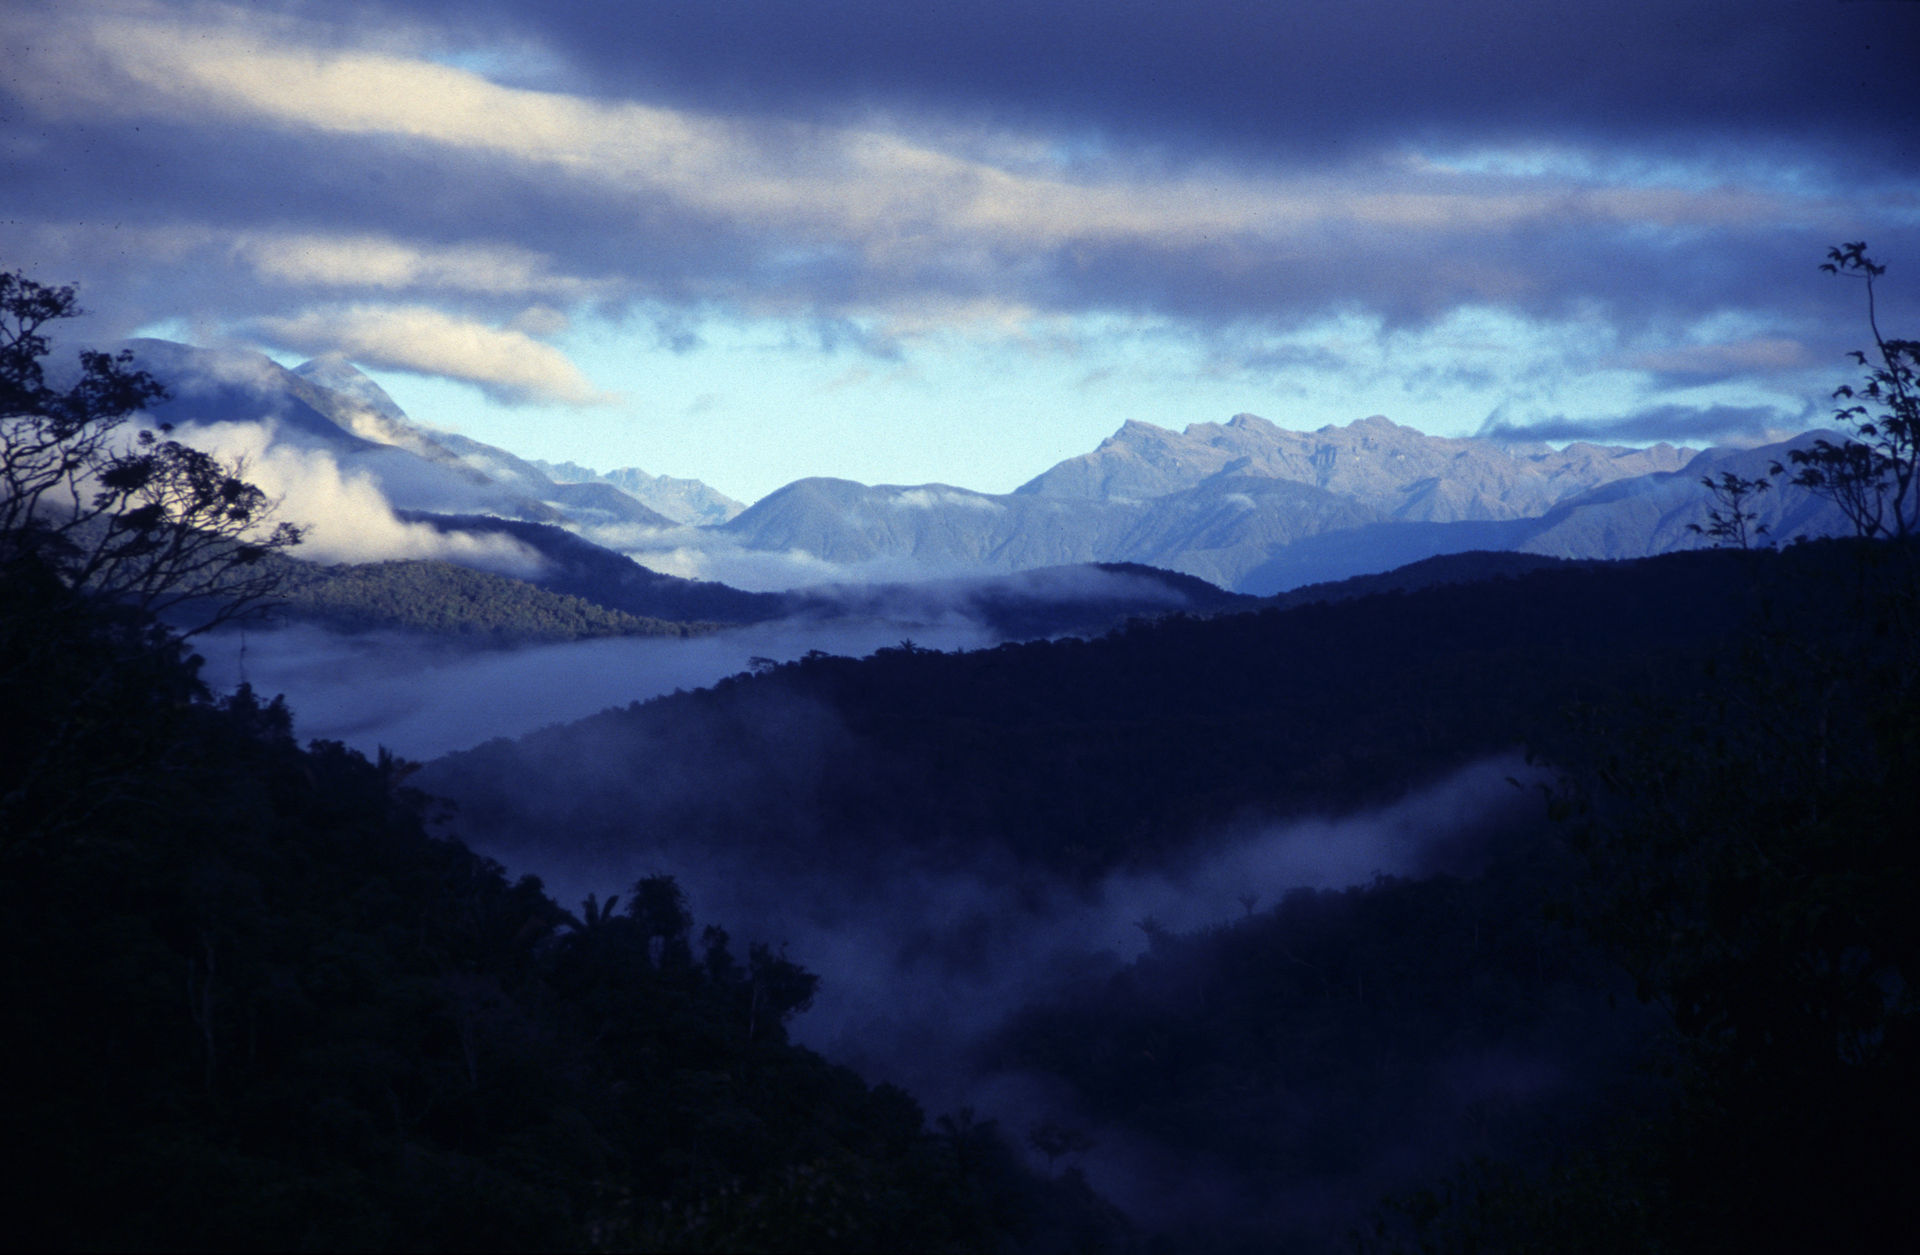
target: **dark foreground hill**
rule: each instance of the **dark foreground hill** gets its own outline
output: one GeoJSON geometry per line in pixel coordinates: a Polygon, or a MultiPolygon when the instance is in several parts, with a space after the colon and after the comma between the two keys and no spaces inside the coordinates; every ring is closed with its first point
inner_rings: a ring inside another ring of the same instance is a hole
{"type": "Polygon", "coordinates": [[[1123,1250],[1124,1227],[1077,1179],[1042,1180],[992,1126],[963,1119],[928,1128],[915,1102],[789,1043],[786,1023],[812,1000],[817,978],[761,944],[736,948],[718,927],[698,931],[674,882],[658,876],[574,915],[458,843],[429,836],[405,766],[323,742],[297,747],[286,709],[245,691],[210,701],[164,631],[77,596],[15,559],[0,591],[0,859],[0,932],[11,960],[0,974],[0,1036],[7,1048],[3,1103],[19,1155],[5,1176],[9,1244],[32,1249],[638,1249],[1123,1250]]]}
{"type": "Polygon", "coordinates": [[[903,646],[867,661],[817,658],[434,765],[464,793],[463,824],[523,853],[643,843],[658,862],[731,850],[763,899],[847,917],[783,953],[756,916],[701,931],[672,877],[648,873],[571,913],[461,844],[429,836],[405,765],[290,739],[287,711],[245,692],[209,701],[165,634],[10,565],[0,606],[0,912],[10,961],[0,976],[10,1130],[35,1153],[8,1175],[10,1233],[32,1247],[1102,1250],[1135,1245],[1087,1180],[1123,1196],[1160,1250],[1366,1249],[1897,1249],[1920,1152],[1911,782],[1917,751],[1911,569],[1885,548],[1811,544],[1778,555],[1693,554],[1629,565],[1566,566],[1247,614],[1141,623],[1108,637],[945,656],[903,646]],[[1183,934],[1142,916],[1137,957],[1039,943],[1070,908],[1219,843],[1207,817],[1365,806],[1555,721],[1571,698],[1597,704],[1593,734],[1538,739],[1573,770],[1585,819],[1556,831],[1509,811],[1429,870],[1245,905],[1239,922],[1183,934]],[[864,983],[884,998],[843,1040],[911,1052],[994,1098],[999,1127],[962,1108],[928,1126],[907,1093],[870,1085],[787,1038],[807,1003],[864,983]],[[820,980],[802,966],[809,941],[873,942],[824,948],[820,980]],[[1662,1042],[1663,1081],[1627,1066],[1662,1042]]]}
{"type": "MultiPolygon", "coordinates": [[[[864,661],[818,655],[759,677],[745,677],[438,760],[422,776],[428,788],[461,800],[463,832],[492,849],[587,848],[659,841],[754,846],[779,859],[907,846],[965,860],[987,843],[1024,861],[1081,877],[1160,858],[1205,831],[1237,818],[1345,810],[1386,801],[1479,757],[1524,745],[1570,703],[1661,680],[1687,661],[1709,656],[1752,618],[1762,598],[1738,554],[1697,552],[1632,563],[1552,564],[1498,578],[1357,596],[1336,588],[1299,596],[1306,604],[1201,619],[1175,616],[1137,623],[1101,639],[1040,641],[953,656],[902,646],[864,661]],[[520,794],[513,782],[531,777],[553,784],[563,800],[520,794]]],[[[1811,545],[1769,560],[1783,571],[1820,566],[1828,549],[1811,545]]]]}
{"type": "Polygon", "coordinates": [[[1121,563],[1045,568],[987,577],[899,583],[820,585],[783,592],[748,592],[720,583],[669,576],[555,526],[490,516],[409,513],[405,517],[445,532],[513,537],[539,556],[542,568],[525,581],[489,572],[459,572],[448,563],[410,561],[332,568],[324,575],[299,565],[290,579],[289,615],[347,627],[387,627],[499,642],[576,639],[597,635],[667,635],[775,620],[887,619],[907,625],[965,619],[1000,637],[1019,639],[1067,634],[1097,634],[1133,616],[1175,612],[1210,613],[1251,604],[1253,600],[1180,573],[1121,563]]]}
{"type": "Polygon", "coordinates": [[[1718,1250],[1893,1249],[1920,1154],[1912,808],[1903,782],[1919,771],[1911,553],[1829,542],[1772,553],[1695,552],[1630,563],[1556,563],[1473,582],[1445,582],[1451,558],[1377,594],[1334,589],[1290,609],[1136,624],[1100,640],[1026,643],[960,656],[899,647],[863,661],[820,657],[437,761],[422,776],[461,803],[460,828],[509,860],[529,865],[685,868],[707,899],[754,903],[749,917],[821,955],[825,991],[847,988],[834,1047],[867,1068],[982,1095],[1047,1160],[1081,1165],[1170,1250],[1718,1250]],[[1190,932],[1132,914],[1142,953],[1116,951],[1111,925],[1224,865],[1229,873],[1362,839],[1411,846],[1403,874],[1241,900],[1240,918],[1190,932]],[[1451,769],[1525,743],[1568,771],[1553,809],[1476,799],[1465,827],[1419,790],[1451,769]],[[1258,837],[1278,817],[1331,813],[1351,819],[1258,837]],[[1396,797],[1405,822],[1364,821],[1396,797]]]}

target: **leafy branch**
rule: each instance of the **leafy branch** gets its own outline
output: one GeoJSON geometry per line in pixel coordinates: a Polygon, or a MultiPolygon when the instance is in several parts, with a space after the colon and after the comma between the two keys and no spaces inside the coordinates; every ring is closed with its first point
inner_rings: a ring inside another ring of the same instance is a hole
{"type": "Polygon", "coordinates": [[[1830,248],[1823,272],[1861,280],[1865,288],[1869,328],[1874,342],[1873,354],[1856,350],[1849,355],[1868,373],[1861,386],[1841,385],[1832,396],[1845,404],[1834,413],[1835,422],[1852,429],[1852,436],[1837,442],[1823,438],[1789,455],[1796,469],[1790,481],[1836,503],[1860,537],[1907,537],[1920,525],[1920,341],[1886,337],[1878,324],[1875,283],[1887,269],[1867,255],[1864,241],[1830,248]]]}

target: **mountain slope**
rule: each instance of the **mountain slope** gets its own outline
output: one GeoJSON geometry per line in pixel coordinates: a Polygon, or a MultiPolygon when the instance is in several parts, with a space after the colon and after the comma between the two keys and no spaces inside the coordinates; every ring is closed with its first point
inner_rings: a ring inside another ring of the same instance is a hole
{"type": "Polygon", "coordinates": [[[558,484],[607,483],[678,523],[704,526],[724,523],[741,513],[747,506],[695,479],[652,475],[636,467],[621,468],[602,473],[572,462],[553,463],[535,460],[534,465],[558,484]]]}
{"type": "Polygon", "coordinates": [[[1559,451],[1542,444],[1505,444],[1482,439],[1432,437],[1377,416],[1312,432],[1290,432],[1252,414],[1239,414],[1225,424],[1195,423],[1179,433],[1140,422],[1129,422],[1093,452],[1061,463],[1015,490],[1019,493],[1079,500],[1145,500],[1189,488],[1220,472],[1306,484],[1344,495],[1390,519],[1437,522],[1537,516],[1559,500],[1616,479],[1681,469],[1695,453],[1663,444],[1644,449],[1575,444],[1559,451]]]}
{"type": "MultiPolygon", "coordinates": [[[[696,482],[533,462],[468,437],[415,425],[374,382],[339,357],[317,359],[289,372],[260,355],[140,340],[137,354],[175,393],[155,417],[184,425],[267,423],[274,445],[330,458],[345,480],[363,476],[398,510],[466,519],[452,531],[504,531],[470,522],[482,516],[554,524],[643,547],[655,536],[667,563],[715,544],[778,555],[801,570],[810,562],[838,565],[850,576],[893,581],[1001,575],[1028,570],[1102,563],[1131,563],[1178,571],[1252,596],[1383,570],[1436,555],[1474,550],[1515,550],[1572,558],[1632,558],[1694,546],[1714,501],[1700,479],[1726,471],[1759,479],[1792,445],[1743,451],[1530,444],[1427,436],[1378,416],[1313,432],[1290,432],[1249,414],[1175,431],[1130,421],[1092,453],[1060,463],[1010,494],[993,495],[942,484],[869,486],[826,477],[797,480],[743,510],[696,482]],[[727,519],[696,539],[678,519],[727,519]],[[672,516],[642,503],[621,485],[656,495],[672,516]]],[[[1836,509],[1782,483],[1755,502],[1773,539],[1843,533],[1836,509]]],[[[624,570],[609,604],[641,615],[676,617],[691,605],[720,606],[711,592],[642,607],[624,570]]],[[[732,622],[768,616],[735,601],[713,616],[732,622]]],[[[652,600],[666,585],[644,580],[652,600]]]]}
{"type": "Polygon", "coordinates": [[[1311,486],[1224,474],[1153,502],[1069,500],[1030,494],[991,495],[945,485],[869,486],[838,479],[804,479],[771,493],[720,529],[751,549],[806,552],[833,563],[870,566],[889,575],[913,566],[932,574],[998,572],[1087,563],[1130,562],[1181,571],[1229,588],[1272,548],[1324,530],[1358,526],[1377,517],[1365,507],[1311,486]]]}
{"type": "Polygon", "coordinates": [[[594,544],[560,527],[492,516],[409,513],[403,517],[446,533],[509,536],[532,549],[544,560],[544,568],[529,581],[544,588],[643,618],[718,623],[749,623],[782,616],[788,604],[780,594],[750,593],[722,584],[684,579],[652,571],[622,554],[594,544]]]}
{"type": "Polygon", "coordinates": [[[994,577],[810,586],[779,593],[750,593],[718,583],[685,579],[660,573],[555,526],[488,517],[411,514],[406,517],[448,533],[512,537],[540,555],[545,567],[528,581],[548,591],[642,619],[701,624],[745,624],[786,618],[814,624],[829,620],[880,619],[899,623],[903,629],[965,618],[1003,639],[1025,639],[1066,634],[1097,634],[1134,617],[1171,613],[1213,613],[1246,605],[1250,600],[1189,576],[1137,565],[1073,565],[1027,569],[994,577]]]}
{"type": "Polygon", "coordinates": [[[699,630],[694,625],[632,615],[577,596],[555,592],[521,580],[434,560],[326,566],[286,560],[287,576],[276,618],[312,621],[347,630],[389,629],[433,635],[442,639],[498,645],[576,640],[608,636],[687,636],[699,630]]]}
{"type": "MultiPolygon", "coordinates": [[[[940,572],[999,571],[1084,562],[1135,562],[1190,574],[1253,596],[1392,568],[1447,552],[1508,549],[1575,558],[1639,557],[1693,546],[1714,502],[1700,480],[1723,471],[1764,479],[1769,463],[1786,460],[1793,442],[1745,451],[1531,444],[1430,437],[1379,417],[1309,433],[1287,431],[1244,413],[1225,424],[1194,424],[1181,433],[1131,421],[1090,454],[1060,463],[1011,494],[991,495],[939,484],[871,487],[843,480],[801,479],[760,500],[721,529],[749,549],[797,553],[885,572],[916,566],[940,572]]],[[[1844,532],[1837,510],[1784,483],[1756,503],[1776,540],[1844,532]]]]}
{"type": "MultiPolygon", "coordinates": [[[[1700,480],[1729,472],[1750,479],[1766,479],[1770,464],[1788,461],[1790,450],[1809,444],[1823,433],[1811,432],[1780,443],[1747,450],[1712,449],[1701,452],[1684,470],[1617,480],[1572,497],[1535,518],[1442,522],[1383,522],[1313,535],[1271,552],[1262,562],[1242,573],[1233,587],[1262,597],[1306,585],[1383,572],[1440,555],[1499,550],[1572,559],[1623,560],[1702,547],[1706,540],[1689,526],[1706,524],[1715,502],[1700,480]]],[[[1842,514],[1829,502],[1785,482],[1773,481],[1773,488],[1750,503],[1770,543],[1843,535],[1850,531],[1842,514]]]]}
{"type": "Polygon", "coordinates": [[[504,450],[452,432],[435,432],[413,422],[375,382],[337,355],[312,360],[290,371],[257,352],[206,349],[151,339],[127,342],[138,363],[168,386],[171,398],[153,408],[154,418],[176,425],[186,434],[218,424],[269,424],[272,445],[327,456],[346,475],[366,475],[393,508],[442,512],[482,512],[529,521],[588,526],[615,523],[666,529],[676,524],[610,485],[557,485],[535,465],[504,450]]]}

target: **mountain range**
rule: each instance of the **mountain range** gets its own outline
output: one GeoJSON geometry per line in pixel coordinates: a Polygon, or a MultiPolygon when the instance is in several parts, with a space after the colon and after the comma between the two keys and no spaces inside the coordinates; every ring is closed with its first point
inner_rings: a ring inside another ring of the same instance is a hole
{"type": "MultiPolygon", "coordinates": [[[[372,380],[337,355],[287,369],[258,354],[140,339],[129,347],[172,391],[154,417],[186,427],[260,423],[271,448],[331,458],[341,476],[372,485],[391,508],[444,534],[512,535],[553,561],[527,524],[561,528],[652,569],[646,583],[710,571],[717,555],[773,565],[758,587],[1002,576],[1025,571],[1105,563],[1155,567],[1256,596],[1373,573],[1446,553],[1499,550],[1575,559],[1641,557],[1695,546],[1714,501],[1701,480],[1728,471],[1754,479],[1820,432],[1756,449],[1604,446],[1429,436],[1378,415],[1309,432],[1290,431],[1250,413],[1177,431],[1129,421],[1097,448],[1047,469],[1011,493],[991,494],[946,484],[871,485],[831,478],[801,478],[746,507],[697,480],[524,459],[499,447],[416,423],[372,380]]],[[[1776,542],[1845,531],[1834,507],[1789,485],[1757,499],[1760,520],[1776,542]]],[[[733,621],[763,617],[771,603],[739,605],[710,580],[704,593],[638,605],[629,598],[605,603],[634,614],[701,617],[733,621]]],[[[463,557],[459,554],[376,553],[372,557],[463,557]]],[[[498,551],[471,561],[503,570],[498,551]]]]}
{"type": "MultiPolygon", "coordinates": [[[[1267,595],[1307,583],[1381,571],[1437,554],[1499,548],[1566,558],[1636,558],[1692,546],[1712,502],[1700,480],[1726,470],[1756,478],[1792,444],[1750,450],[1543,444],[1428,436],[1378,416],[1305,434],[1244,413],[1223,424],[1192,424],[1183,433],[1131,421],[1092,452],[1060,463],[1009,494],[990,495],[942,485],[868,487],[841,480],[805,479],[779,489],[722,527],[748,549],[801,551],[841,563],[919,562],[938,569],[998,570],[1089,561],[1131,561],[1186,572],[1243,593],[1267,595]]],[[[1839,532],[1842,520],[1828,504],[1791,488],[1760,501],[1761,519],[1778,539],[1839,532]]]]}

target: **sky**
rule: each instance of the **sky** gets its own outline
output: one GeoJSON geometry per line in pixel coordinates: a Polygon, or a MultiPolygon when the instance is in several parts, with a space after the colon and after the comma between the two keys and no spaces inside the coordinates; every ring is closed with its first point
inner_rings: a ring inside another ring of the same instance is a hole
{"type": "Polygon", "coordinates": [[[1433,434],[1744,444],[1820,424],[1867,335],[1862,285],[1818,271],[1829,246],[1859,239],[1889,268],[1877,291],[1883,332],[1920,335],[1920,4],[1909,0],[1612,0],[1604,4],[1078,0],[383,0],[237,4],[15,0],[0,12],[0,267],[79,288],[90,342],[137,334],[262,349],[284,363],[344,351],[417,418],[530,456],[699,478],[746,502],[804,475],[1006,491],[1135,420],[1176,428],[1251,411],[1294,430],[1384,415],[1433,434]]]}

